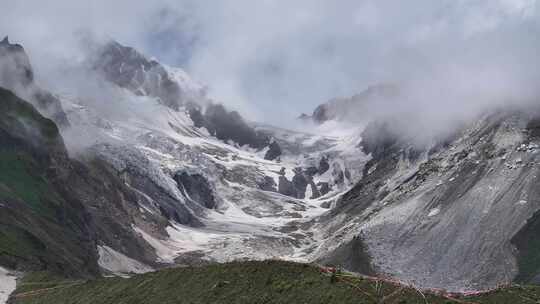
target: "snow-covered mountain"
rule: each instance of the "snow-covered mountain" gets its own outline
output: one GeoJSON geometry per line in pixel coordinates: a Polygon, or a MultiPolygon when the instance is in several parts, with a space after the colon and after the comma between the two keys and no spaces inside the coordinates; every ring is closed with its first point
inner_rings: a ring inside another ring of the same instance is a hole
{"type": "Polygon", "coordinates": [[[0,224],[30,239],[51,244],[44,259],[34,252],[21,257],[18,252],[0,256],[0,266],[19,271],[54,269],[54,254],[62,256],[60,263],[72,275],[119,274],[139,273],[174,264],[193,264],[246,259],[277,258],[330,263],[363,273],[388,275],[425,287],[464,290],[488,288],[513,280],[536,281],[540,268],[535,262],[540,253],[536,247],[537,212],[540,208],[539,178],[540,135],[537,112],[514,108],[487,113],[447,136],[423,145],[396,132],[395,119],[378,115],[378,111],[399,98],[399,90],[390,85],[375,86],[352,98],[337,99],[317,108],[312,117],[303,116],[318,123],[307,133],[252,122],[205,96],[205,88],[180,69],[168,67],[132,48],[113,42],[97,45],[88,63],[77,68],[92,76],[84,86],[95,85],[101,94],[79,89],[75,83],[54,95],[52,112],[27,95],[29,84],[11,76],[34,74],[23,48],[3,41],[0,48],[17,52],[3,52],[6,72],[2,83],[57,123],[65,122],[60,130],[50,131],[49,122],[35,113],[23,118],[32,106],[2,90],[11,113],[0,118],[17,124],[0,123],[2,150],[33,155],[24,165],[33,164],[55,195],[48,200],[22,195],[10,177],[25,171],[19,166],[9,167],[14,173],[0,180],[0,192],[11,195],[4,205],[0,201],[0,224]],[[350,129],[346,132],[326,132],[344,122],[350,129]],[[45,132],[31,132],[24,128],[28,120],[45,132]],[[41,205],[55,209],[54,216],[42,212],[41,205]],[[52,236],[41,231],[55,231],[60,241],[52,242],[52,236]],[[34,145],[43,141],[47,143],[52,135],[54,145],[34,145]],[[17,210],[16,200],[28,202],[17,210]],[[23,109],[13,110],[15,104],[24,104],[23,109]],[[71,223],[65,230],[60,229],[62,223],[71,223]],[[3,218],[6,209],[14,215],[3,218]]]}
{"type": "Polygon", "coordinates": [[[338,138],[298,132],[248,123],[239,114],[206,99],[203,87],[190,79],[184,71],[167,67],[115,42],[111,42],[99,49],[96,58],[102,58],[104,62],[80,65],[85,72],[96,74],[87,81],[95,81],[101,92],[97,97],[75,87],[68,87],[57,95],[69,123],[61,132],[68,152],[77,163],[73,168],[90,181],[87,186],[75,178],[69,182],[70,189],[88,212],[97,265],[106,273],[122,274],[146,271],[169,264],[186,264],[243,259],[264,259],[271,258],[304,259],[314,239],[311,231],[292,231],[291,227],[297,227],[328,210],[342,193],[354,185],[365,157],[357,147],[359,138],[338,138]]]}

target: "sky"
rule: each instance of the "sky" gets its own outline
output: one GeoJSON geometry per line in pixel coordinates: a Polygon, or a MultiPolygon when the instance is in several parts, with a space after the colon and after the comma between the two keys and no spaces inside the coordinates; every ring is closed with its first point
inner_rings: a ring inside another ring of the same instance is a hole
{"type": "Polygon", "coordinates": [[[410,103],[419,108],[431,108],[426,115],[436,117],[452,112],[464,113],[499,100],[534,99],[537,95],[537,81],[540,77],[540,9],[536,0],[419,0],[403,1],[381,0],[206,0],[92,0],[19,0],[0,2],[0,34],[9,35],[12,41],[21,43],[27,49],[39,77],[45,78],[48,70],[70,60],[79,60],[84,53],[77,42],[81,33],[88,32],[101,37],[109,37],[136,48],[168,65],[182,67],[196,79],[208,86],[210,96],[253,119],[278,124],[282,121],[295,118],[302,112],[310,113],[318,105],[334,97],[347,96],[360,92],[370,85],[380,83],[392,83],[414,88],[410,103]]]}

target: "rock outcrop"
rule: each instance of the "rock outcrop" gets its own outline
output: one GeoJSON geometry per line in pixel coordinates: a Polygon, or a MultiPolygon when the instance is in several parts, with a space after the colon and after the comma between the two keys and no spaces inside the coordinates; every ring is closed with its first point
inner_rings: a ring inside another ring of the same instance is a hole
{"type": "Polygon", "coordinates": [[[41,88],[35,83],[34,74],[29,58],[24,49],[20,44],[10,44],[8,36],[0,42],[0,86],[10,90],[20,97],[30,102],[45,116],[55,121],[61,127],[67,127],[69,124],[67,117],[62,107],[60,100],[51,93],[41,88]]]}

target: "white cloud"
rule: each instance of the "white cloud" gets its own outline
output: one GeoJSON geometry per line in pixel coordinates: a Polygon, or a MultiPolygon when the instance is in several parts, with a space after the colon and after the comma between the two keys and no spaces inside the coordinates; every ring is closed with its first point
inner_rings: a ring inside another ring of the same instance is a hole
{"type": "Polygon", "coordinates": [[[59,0],[19,0],[1,2],[0,9],[4,12],[0,24],[0,29],[25,45],[39,70],[54,68],[59,58],[80,56],[72,35],[81,29],[89,29],[99,35],[106,35],[141,49],[171,65],[183,64],[198,80],[208,83],[212,97],[259,119],[282,123],[283,118],[293,118],[303,111],[309,111],[325,100],[336,96],[351,95],[374,83],[389,81],[416,85],[419,89],[437,87],[430,92],[431,102],[441,109],[445,104],[458,103],[466,108],[496,97],[528,98],[537,93],[535,87],[540,72],[538,55],[540,46],[536,38],[540,32],[537,0],[426,0],[404,1],[378,0],[299,0],[295,1],[275,0],[254,1],[248,0],[158,0],[154,1],[104,0],[87,1],[59,0]],[[449,100],[449,96],[455,96],[465,100],[449,100]],[[439,95],[449,90],[452,94],[439,95]]]}

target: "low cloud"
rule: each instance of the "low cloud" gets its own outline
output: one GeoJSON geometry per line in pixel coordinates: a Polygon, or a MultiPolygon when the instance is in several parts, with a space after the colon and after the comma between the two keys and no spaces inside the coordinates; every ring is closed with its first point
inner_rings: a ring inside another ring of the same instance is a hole
{"type": "Polygon", "coordinates": [[[333,97],[352,95],[375,83],[394,83],[410,92],[408,97],[391,110],[417,111],[418,116],[435,124],[445,118],[460,119],[489,107],[504,104],[536,101],[538,94],[540,35],[538,3],[534,0],[422,0],[399,2],[387,0],[341,1],[306,0],[292,1],[265,0],[261,1],[235,0],[130,1],[126,0],[85,2],[64,0],[42,1],[21,0],[3,2],[0,7],[4,13],[0,23],[0,29],[25,45],[36,67],[38,79],[45,83],[63,81],[48,77],[52,71],[69,61],[81,60],[84,54],[77,41],[81,32],[90,32],[96,36],[113,38],[142,50],[170,65],[182,66],[197,79],[209,85],[211,97],[245,114],[248,118],[282,125],[285,120],[292,120],[302,112],[309,112],[317,105],[333,97]]]}

